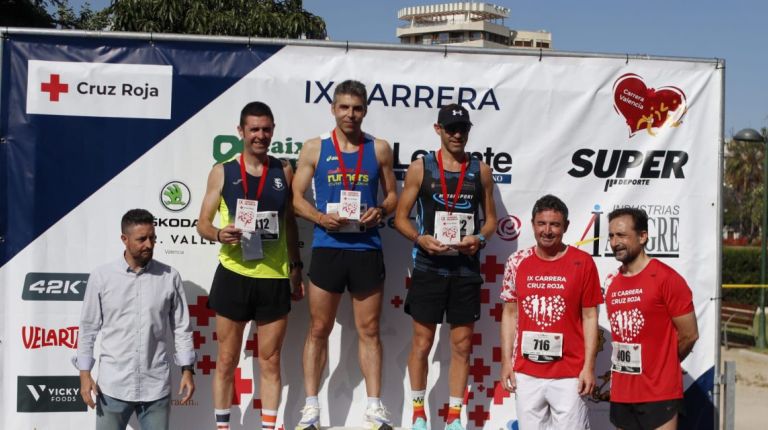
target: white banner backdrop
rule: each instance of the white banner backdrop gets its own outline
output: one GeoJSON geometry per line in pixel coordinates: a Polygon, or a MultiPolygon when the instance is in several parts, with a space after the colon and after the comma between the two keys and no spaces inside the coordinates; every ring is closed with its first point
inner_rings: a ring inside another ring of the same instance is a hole
{"type": "MultiPolygon", "coordinates": [[[[45,385],[27,377],[78,374],[68,361],[74,352],[70,327],[78,325],[80,301],[24,301],[18,291],[25,285],[25,294],[81,293],[89,270],[122,255],[118,221],[126,209],[144,207],[156,215],[158,240],[154,257],[177,268],[185,280],[199,356],[196,380],[199,389],[190,405],[173,404],[172,428],[210,428],[214,425],[210,387],[216,358],[213,316],[204,306],[217,261],[218,246],[200,238],[194,229],[210,166],[239,152],[235,128],[243,105],[257,99],[273,107],[277,127],[271,150],[278,157],[296,158],[303,141],[333,129],[329,103],[334,83],[353,78],[365,83],[371,96],[363,130],[391,142],[396,153],[395,170],[401,174],[414,157],[440,147],[432,127],[440,105],[463,100],[474,124],[467,149],[493,167],[499,227],[481,257],[484,278],[482,316],[476,327],[466,405],[461,418],[468,428],[516,429],[514,398],[500,388],[499,296],[504,262],[512,251],[535,244],[529,223],[532,203],[547,192],[563,198],[570,210],[570,226],[564,239],[594,255],[602,279],[618,266],[607,243],[607,212],[625,205],[645,207],[652,219],[648,251],[679,271],[692,287],[701,340],[685,363],[685,388],[711,396],[716,347],[716,316],[718,216],[718,158],[721,135],[722,72],[714,62],[503,55],[485,52],[455,53],[340,48],[332,46],[285,46],[226,90],[54,224],[0,268],[5,300],[2,351],[2,427],[18,429],[89,428],[94,421],[94,412],[25,413],[20,397],[44,398],[45,385]],[[174,184],[179,186],[176,199],[162,194],[174,184]],[[72,279],[49,279],[40,274],[68,274],[72,279]]],[[[410,344],[410,317],[402,312],[411,264],[411,244],[394,231],[390,218],[381,228],[387,272],[381,327],[384,348],[383,399],[398,426],[410,427],[411,408],[406,365],[410,344]]],[[[321,388],[322,426],[361,426],[365,398],[364,385],[357,361],[357,342],[349,301],[344,299],[330,340],[329,367],[321,388]]],[[[308,323],[307,300],[294,304],[283,350],[283,398],[278,426],[294,427],[304,400],[301,356],[308,323]]],[[[258,375],[253,356],[257,334],[249,332],[237,375],[233,428],[256,428],[259,422],[258,375]]],[[[433,429],[441,426],[447,408],[448,328],[441,328],[430,361],[427,409],[433,429]]],[[[597,393],[589,399],[593,429],[611,428],[608,419],[610,333],[602,308],[597,393]]],[[[689,411],[703,429],[711,427],[711,404],[701,404],[701,410],[689,411]]],[[[309,261],[311,225],[301,223],[304,263],[309,261]]],[[[58,396],[80,396],[74,390],[49,393],[52,405],[58,396]]]]}

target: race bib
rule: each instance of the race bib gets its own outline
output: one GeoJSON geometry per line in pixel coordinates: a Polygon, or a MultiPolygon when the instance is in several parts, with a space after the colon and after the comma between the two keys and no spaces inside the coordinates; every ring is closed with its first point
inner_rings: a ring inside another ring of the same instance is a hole
{"type": "Polygon", "coordinates": [[[267,211],[263,212],[257,212],[255,222],[256,230],[260,235],[262,241],[273,241],[279,239],[279,219],[277,211],[267,211]]]}
{"type": "Polygon", "coordinates": [[[244,232],[252,232],[256,230],[256,225],[255,221],[257,216],[258,201],[246,199],[237,199],[237,204],[236,209],[234,227],[244,232]]]}
{"type": "Polygon", "coordinates": [[[558,333],[536,332],[524,331],[522,338],[522,355],[530,361],[538,363],[547,363],[556,361],[562,359],[563,333],[558,333]]]}
{"type": "MultiPolygon", "coordinates": [[[[474,231],[474,214],[470,213],[455,213],[451,215],[458,217],[459,223],[459,243],[462,238],[473,233],[474,231]]],[[[458,250],[454,249],[450,249],[440,254],[441,255],[454,256],[458,255],[458,250]]],[[[435,232],[437,232],[438,216],[441,214],[449,215],[448,212],[441,211],[437,211],[435,215],[435,232]]],[[[437,240],[437,235],[434,236],[437,240]]]]}
{"type": "Polygon", "coordinates": [[[457,214],[451,214],[447,212],[439,211],[435,213],[434,237],[442,244],[447,246],[460,244],[461,239],[461,220],[457,214]]]}
{"type": "Polygon", "coordinates": [[[243,231],[240,242],[241,244],[242,255],[243,261],[250,261],[263,259],[263,252],[261,234],[243,231]]]}
{"type": "Polygon", "coordinates": [[[338,211],[339,216],[346,219],[351,220],[359,221],[361,216],[361,191],[355,191],[341,190],[340,201],[338,211]]]}
{"type": "Polygon", "coordinates": [[[612,342],[612,354],[611,358],[612,366],[612,371],[629,374],[642,374],[642,365],[641,344],[631,343],[612,342]]]}
{"type": "MultiPolygon", "coordinates": [[[[349,221],[338,230],[327,230],[331,233],[358,233],[366,231],[366,226],[358,221],[352,220],[347,220],[349,221]]],[[[335,213],[339,213],[339,203],[330,203],[330,202],[326,204],[326,213],[329,214],[335,213]]],[[[367,210],[367,203],[360,203],[360,212],[364,214],[367,210]]]]}

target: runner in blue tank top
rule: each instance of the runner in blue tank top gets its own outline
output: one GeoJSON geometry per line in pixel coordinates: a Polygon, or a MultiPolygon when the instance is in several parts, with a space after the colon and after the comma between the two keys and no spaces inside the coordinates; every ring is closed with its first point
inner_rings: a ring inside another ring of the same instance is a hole
{"type": "Polygon", "coordinates": [[[408,362],[413,408],[412,429],[427,430],[427,416],[425,409],[428,357],[433,344],[437,325],[444,321],[450,324],[451,353],[448,408],[445,430],[463,430],[459,417],[461,412],[469,371],[469,354],[474,324],[480,315],[480,288],[482,284],[478,252],[496,229],[496,218],[493,194],[493,182],[490,167],[480,160],[471,158],[465,149],[472,124],[467,110],[459,105],[452,104],[441,107],[434,129],[440,138],[441,146],[435,153],[413,161],[407,171],[402,194],[398,203],[394,226],[401,234],[414,243],[414,268],[404,310],[413,317],[413,340],[408,362]],[[411,222],[410,213],[417,202],[418,231],[411,222]],[[480,224],[480,208],[485,220],[480,224]]]}
{"type": "Polygon", "coordinates": [[[373,137],[361,131],[361,124],[367,112],[367,92],[364,85],[356,81],[348,80],[336,85],[331,110],[337,125],[329,134],[306,141],[301,151],[293,184],[295,213],[315,224],[309,274],[310,282],[308,293],[311,322],[305,345],[303,360],[306,400],[297,430],[319,430],[319,405],[317,396],[327,359],[327,342],[332,329],[341,296],[347,288],[350,292],[359,340],[359,359],[368,397],[368,403],[364,416],[364,427],[369,430],[391,430],[392,424],[380,399],[382,350],[379,334],[379,322],[385,273],[378,226],[396,206],[396,184],[393,169],[393,154],[388,142],[373,137]],[[305,198],[305,193],[314,183],[315,206],[305,198]],[[384,193],[379,203],[378,194],[379,185],[384,193]]]}

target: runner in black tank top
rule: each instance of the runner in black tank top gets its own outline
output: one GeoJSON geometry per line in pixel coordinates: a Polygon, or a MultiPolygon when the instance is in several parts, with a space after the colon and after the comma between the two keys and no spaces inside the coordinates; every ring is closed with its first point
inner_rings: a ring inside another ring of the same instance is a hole
{"type": "Polygon", "coordinates": [[[459,419],[469,368],[469,354],[474,323],[480,316],[480,288],[482,281],[479,272],[479,251],[496,228],[496,218],[493,197],[493,182],[490,168],[480,160],[473,159],[464,151],[472,124],[469,119],[469,112],[459,105],[453,104],[441,108],[434,128],[441,141],[439,150],[411,163],[406,176],[405,183],[396,211],[395,226],[402,235],[414,242],[414,266],[411,285],[406,300],[405,311],[413,317],[413,342],[408,363],[414,413],[412,429],[427,430],[425,406],[428,359],[438,324],[445,321],[451,324],[451,357],[447,425],[446,430],[463,430],[459,419]],[[410,221],[410,213],[417,201],[418,231],[410,221]],[[480,226],[480,208],[485,221],[480,226]]]}

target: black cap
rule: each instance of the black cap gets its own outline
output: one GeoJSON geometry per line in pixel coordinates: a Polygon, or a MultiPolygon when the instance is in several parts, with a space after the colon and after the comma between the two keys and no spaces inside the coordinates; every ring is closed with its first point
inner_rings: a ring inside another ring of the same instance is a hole
{"type": "Polygon", "coordinates": [[[460,105],[454,103],[442,107],[439,112],[437,121],[439,125],[443,126],[443,127],[459,123],[472,125],[468,110],[460,105]]]}

